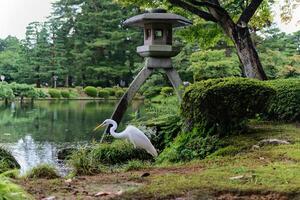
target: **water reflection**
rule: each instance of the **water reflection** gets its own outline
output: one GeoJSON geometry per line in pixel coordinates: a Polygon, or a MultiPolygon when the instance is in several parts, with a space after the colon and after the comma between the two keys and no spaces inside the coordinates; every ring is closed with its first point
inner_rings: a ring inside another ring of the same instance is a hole
{"type": "MultiPolygon", "coordinates": [[[[48,163],[57,166],[61,173],[64,173],[66,169],[62,166],[64,165],[57,160],[57,150],[63,148],[89,142],[93,140],[99,140],[101,137],[101,133],[94,133],[92,130],[96,124],[110,117],[116,102],[112,101],[40,101],[33,104],[26,104],[21,106],[17,103],[12,103],[10,106],[0,105],[0,143],[10,149],[20,164],[23,172],[33,167],[43,163],[48,163]]],[[[139,109],[141,102],[134,102],[134,104],[128,111],[120,127],[123,128],[125,122],[131,118],[130,115],[139,109]]]]}

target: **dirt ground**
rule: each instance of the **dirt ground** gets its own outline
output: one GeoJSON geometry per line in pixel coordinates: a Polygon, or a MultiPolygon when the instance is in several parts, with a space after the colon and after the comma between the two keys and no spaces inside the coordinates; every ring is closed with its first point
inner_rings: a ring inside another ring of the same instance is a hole
{"type": "MultiPolygon", "coordinates": [[[[87,200],[101,199],[105,200],[110,199],[128,199],[128,197],[122,195],[128,191],[132,191],[140,188],[150,182],[153,175],[157,176],[168,173],[171,174],[190,174],[196,172],[201,172],[202,166],[193,165],[188,168],[186,167],[157,168],[153,169],[129,172],[104,174],[93,176],[82,176],[70,179],[62,179],[48,180],[44,179],[30,180],[18,180],[17,183],[23,186],[35,199],[54,200],[59,200],[63,199],[70,200],[80,199],[87,200]]],[[[167,199],[185,200],[194,199],[229,200],[289,200],[289,196],[284,194],[274,193],[255,193],[257,192],[242,193],[234,191],[206,191],[192,190],[186,192],[182,197],[168,197],[167,199]]],[[[134,199],[157,199],[153,198],[139,196],[135,196],[134,199]]]]}

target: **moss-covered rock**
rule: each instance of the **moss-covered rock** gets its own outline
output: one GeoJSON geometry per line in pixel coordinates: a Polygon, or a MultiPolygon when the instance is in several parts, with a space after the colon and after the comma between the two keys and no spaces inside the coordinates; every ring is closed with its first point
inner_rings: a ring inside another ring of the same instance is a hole
{"type": "Polygon", "coordinates": [[[12,156],[10,152],[3,148],[0,148],[0,173],[1,173],[14,169],[20,169],[20,166],[16,159],[12,156]]]}

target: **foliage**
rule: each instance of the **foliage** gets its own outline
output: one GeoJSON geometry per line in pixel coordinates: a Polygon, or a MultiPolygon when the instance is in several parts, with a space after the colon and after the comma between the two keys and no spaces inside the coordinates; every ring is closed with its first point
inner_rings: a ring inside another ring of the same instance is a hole
{"type": "Polygon", "coordinates": [[[250,79],[240,78],[226,78],[222,79],[214,79],[198,82],[188,87],[185,92],[183,97],[183,101],[181,109],[182,116],[186,118],[188,128],[196,127],[203,130],[203,133],[211,133],[215,134],[226,135],[243,129],[247,119],[255,117],[256,114],[263,113],[267,106],[269,101],[275,92],[272,88],[265,85],[262,82],[250,79]]]}
{"type": "Polygon", "coordinates": [[[212,136],[201,133],[202,130],[197,130],[196,128],[191,132],[184,132],[178,135],[173,142],[170,143],[168,147],[164,149],[162,153],[159,156],[157,160],[158,163],[167,162],[174,162],[189,161],[195,159],[203,159],[209,155],[214,152],[219,148],[220,144],[218,137],[216,135],[212,136]]]}
{"type": "Polygon", "coordinates": [[[269,81],[265,84],[272,86],[276,90],[276,95],[274,96],[269,104],[269,107],[267,113],[266,113],[268,118],[272,120],[287,121],[289,122],[294,121],[299,121],[300,119],[300,79],[280,79],[276,80],[269,81]]]}
{"type": "Polygon", "coordinates": [[[88,96],[93,97],[97,97],[97,88],[96,88],[92,86],[88,86],[84,88],[84,91],[88,96]]]}
{"type": "Polygon", "coordinates": [[[105,89],[99,89],[98,92],[98,97],[107,99],[110,95],[109,90],[105,89]]]}
{"type": "Polygon", "coordinates": [[[173,95],[174,93],[174,89],[171,87],[163,87],[161,90],[160,94],[164,96],[164,97],[168,97],[173,95]]]}
{"type": "Polygon", "coordinates": [[[20,167],[19,163],[16,160],[11,154],[10,152],[3,148],[0,148],[0,173],[1,173],[14,169],[19,169],[20,167]]]}
{"type": "Polygon", "coordinates": [[[105,91],[106,89],[109,93],[109,96],[115,96],[116,95],[116,91],[115,88],[105,88],[105,91]]]}
{"type": "Polygon", "coordinates": [[[48,92],[51,98],[61,98],[61,92],[59,90],[55,89],[49,89],[49,91],[48,92]]]}
{"type": "Polygon", "coordinates": [[[120,89],[117,89],[115,93],[115,95],[117,98],[121,98],[124,94],[124,90],[120,89]]]}
{"type": "Polygon", "coordinates": [[[30,195],[25,192],[22,188],[12,183],[9,179],[4,177],[0,177],[0,199],[3,200],[29,200],[34,199],[30,197],[30,195]]]}
{"type": "Polygon", "coordinates": [[[125,163],[131,160],[149,160],[153,157],[147,153],[143,150],[133,148],[133,145],[125,141],[117,140],[110,144],[106,143],[96,144],[89,148],[82,148],[72,154],[69,161],[74,170],[74,174],[87,174],[87,175],[100,173],[104,171],[106,165],[113,165],[125,163]]]}
{"type": "Polygon", "coordinates": [[[9,87],[13,90],[14,96],[19,97],[26,97],[33,98],[37,97],[37,94],[33,86],[26,84],[11,83],[10,85],[9,83],[9,87]]]}
{"type": "Polygon", "coordinates": [[[26,175],[27,178],[38,179],[42,178],[45,179],[55,179],[61,177],[58,174],[57,170],[52,166],[51,166],[48,164],[43,164],[41,165],[40,165],[31,169],[26,175]]]}
{"type": "Polygon", "coordinates": [[[150,167],[150,163],[148,162],[143,161],[139,160],[131,160],[122,167],[124,167],[124,171],[129,171],[145,169],[150,167]]]}
{"type": "Polygon", "coordinates": [[[61,96],[64,98],[70,98],[70,92],[66,90],[62,90],[61,92],[61,96]]]}
{"type": "Polygon", "coordinates": [[[47,98],[49,95],[47,93],[40,89],[35,89],[37,96],[37,98],[47,98]]]}
{"type": "Polygon", "coordinates": [[[232,76],[239,76],[241,75],[241,71],[239,67],[239,63],[238,59],[236,55],[232,56],[230,51],[230,49],[228,54],[225,50],[210,50],[204,51],[202,50],[192,53],[190,58],[192,64],[189,69],[193,72],[194,76],[194,80],[199,81],[199,80],[203,80],[211,78],[222,78],[232,76]]]}
{"type": "Polygon", "coordinates": [[[1,98],[10,99],[14,98],[14,94],[12,89],[10,88],[8,84],[2,83],[0,85],[0,96],[1,98]]]}

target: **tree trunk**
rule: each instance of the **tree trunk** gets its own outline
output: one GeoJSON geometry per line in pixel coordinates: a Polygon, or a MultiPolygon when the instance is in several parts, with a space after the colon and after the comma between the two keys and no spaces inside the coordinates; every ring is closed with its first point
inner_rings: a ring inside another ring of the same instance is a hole
{"type": "Polygon", "coordinates": [[[234,31],[232,31],[232,33],[231,37],[236,47],[238,56],[243,66],[242,71],[243,69],[243,74],[247,77],[251,78],[255,78],[261,80],[267,80],[267,77],[264,71],[257,52],[251,37],[248,27],[241,28],[237,26],[236,26],[234,31]]]}
{"type": "Polygon", "coordinates": [[[65,80],[65,87],[68,88],[69,86],[69,75],[66,75],[65,80]]]}

